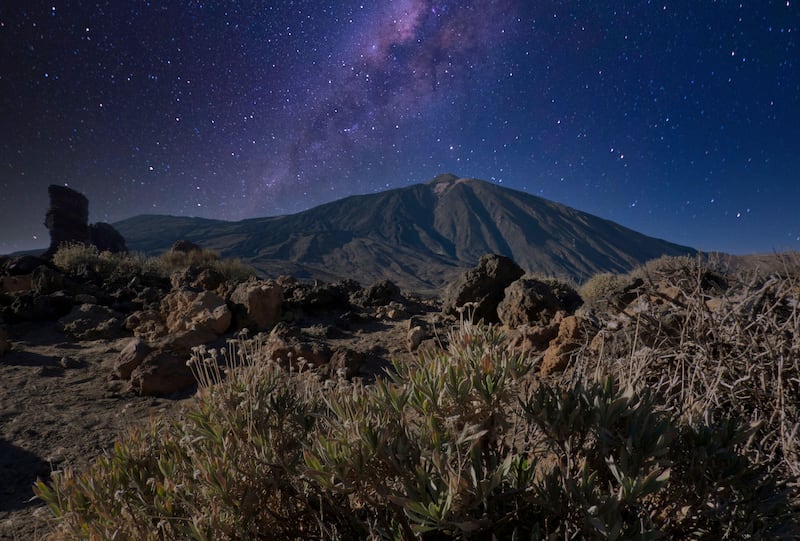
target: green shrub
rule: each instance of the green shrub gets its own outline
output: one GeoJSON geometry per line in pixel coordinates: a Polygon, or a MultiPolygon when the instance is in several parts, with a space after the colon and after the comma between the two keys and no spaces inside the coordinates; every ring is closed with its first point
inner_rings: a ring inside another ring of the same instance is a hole
{"type": "Polygon", "coordinates": [[[51,539],[490,539],[593,539],[712,538],[793,539],[800,531],[786,491],[762,469],[755,468],[740,450],[752,433],[734,421],[708,416],[688,425],[664,410],[647,390],[620,389],[611,378],[577,385],[537,380],[531,375],[532,361],[510,350],[498,328],[463,323],[448,336],[448,350],[424,354],[408,364],[395,363],[392,373],[370,385],[342,380],[322,382],[314,373],[287,369],[261,356],[261,337],[230,342],[226,351],[198,349],[190,362],[200,384],[196,401],[177,422],[154,421],[147,427],[132,431],[85,472],[55,472],[50,486],[39,481],[34,489],[55,515],[58,529],[51,539]]]}

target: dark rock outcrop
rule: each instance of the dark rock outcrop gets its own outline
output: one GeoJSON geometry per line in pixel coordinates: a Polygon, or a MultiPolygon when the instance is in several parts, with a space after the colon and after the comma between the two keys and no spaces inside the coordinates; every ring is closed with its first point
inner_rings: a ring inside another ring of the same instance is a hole
{"type": "Polygon", "coordinates": [[[482,320],[486,323],[499,323],[497,307],[503,299],[505,289],[512,283],[524,275],[524,271],[511,259],[504,256],[487,254],[480,258],[478,266],[465,272],[444,291],[442,311],[446,314],[455,315],[468,303],[473,303],[473,308],[468,311],[475,322],[482,320]]]}
{"type": "Polygon", "coordinates": [[[89,244],[91,239],[88,225],[89,201],[83,194],[67,187],[55,185],[50,185],[48,189],[50,206],[46,213],[45,225],[49,231],[51,240],[49,247],[43,257],[52,257],[61,245],[67,243],[76,243],[89,244]]]}
{"type": "Polygon", "coordinates": [[[99,251],[108,251],[114,253],[124,253],[128,251],[124,237],[110,224],[102,222],[98,222],[89,226],[89,240],[91,244],[97,247],[99,251]]]}
{"type": "Polygon", "coordinates": [[[112,226],[106,223],[97,223],[92,225],[88,224],[89,210],[89,201],[84,195],[73,189],[64,186],[52,185],[48,187],[50,205],[46,213],[45,224],[50,234],[50,245],[43,257],[49,259],[55,254],[60,246],[64,244],[76,243],[96,246],[100,251],[121,252],[126,252],[127,248],[124,237],[112,226]]]}

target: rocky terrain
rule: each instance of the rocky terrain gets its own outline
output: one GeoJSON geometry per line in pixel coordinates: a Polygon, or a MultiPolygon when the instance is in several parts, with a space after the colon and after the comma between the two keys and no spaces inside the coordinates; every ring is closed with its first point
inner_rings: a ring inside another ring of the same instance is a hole
{"type": "Polygon", "coordinates": [[[599,274],[581,286],[529,273],[505,255],[483,255],[473,267],[462,271],[434,295],[420,295],[385,278],[366,285],[349,279],[331,281],[303,280],[285,274],[256,279],[245,265],[225,262],[191,241],[179,241],[157,259],[124,253],[124,242],[113,242],[119,253],[103,252],[84,231],[85,213],[70,221],[60,217],[58,199],[76,195],[56,189],[51,194],[50,224],[69,223],[74,235],[53,234],[62,243],[45,257],[19,256],[0,259],[0,539],[33,539],[49,530],[48,512],[33,495],[32,483],[58,469],[83,467],[111,447],[120,434],[154,415],[177,416],[193,396],[198,382],[188,365],[194,347],[223,349],[236,337],[260,335],[260,354],[292,368],[314,371],[322,378],[371,381],[394,360],[402,361],[442,346],[448,331],[465,318],[498,326],[509,339],[509,347],[536,361],[535,377],[579,382],[592,374],[610,374],[624,386],[653,389],[673,416],[691,421],[714,410],[734,414],[759,428],[743,448],[759,465],[786,482],[796,502],[798,491],[798,417],[800,338],[800,259],[791,254],[760,259],[748,268],[739,260],[713,262],[693,257],[663,257],[627,274],[599,274]]]}

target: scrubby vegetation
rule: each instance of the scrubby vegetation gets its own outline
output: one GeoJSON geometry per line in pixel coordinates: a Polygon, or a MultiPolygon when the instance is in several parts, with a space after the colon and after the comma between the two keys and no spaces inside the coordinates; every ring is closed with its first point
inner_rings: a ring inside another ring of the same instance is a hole
{"type": "Polygon", "coordinates": [[[238,259],[220,259],[217,253],[208,249],[181,251],[170,250],[156,257],[150,257],[137,253],[121,253],[99,252],[95,246],[77,243],[62,245],[53,257],[53,264],[64,272],[80,275],[90,273],[113,279],[147,275],[169,278],[171,273],[190,267],[209,268],[221,274],[226,280],[242,280],[255,275],[255,269],[238,259]]]}
{"type": "Polygon", "coordinates": [[[412,363],[395,363],[392,372],[373,383],[323,379],[302,359],[263,359],[261,337],[241,336],[222,351],[197,349],[190,363],[200,384],[195,402],[178,421],[153,420],[145,427],[132,430],[88,470],[55,472],[51,483],[37,482],[36,493],[52,510],[58,527],[50,539],[542,539],[796,539],[800,533],[797,504],[799,391],[798,269],[788,264],[783,275],[722,277],[698,259],[670,259],[644,268],[619,284],[640,280],[632,302],[614,302],[616,282],[586,306],[581,322],[593,326],[601,345],[588,343],[576,350],[567,373],[544,379],[536,376],[537,358],[510,348],[499,328],[462,321],[449,332],[445,349],[420,354],[412,363]]]}

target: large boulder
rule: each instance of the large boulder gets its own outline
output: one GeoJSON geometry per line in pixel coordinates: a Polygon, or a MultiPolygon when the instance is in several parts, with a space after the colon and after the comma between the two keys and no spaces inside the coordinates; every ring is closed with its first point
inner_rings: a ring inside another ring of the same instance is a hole
{"type": "Polygon", "coordinates": [[[215,293],[208,291],[197,292],[186,289],[179,289],[166,295],[161,304],[161,310],[165,318],[166,325],[168,332],[177,332],[187,330],[207,330],[219,335],[225,333],[230,326],[232,319],[232,314],[225,300],[215,293]]]}
{"type": "Polygon", "coordinates": [[[498,255],[485,255],[480,258],[478,265],[462,274],[456,281],[446,288],[443,298],[443,313],[450,315],[456,315],[468,303],[473,303],[473,309],[468,311],[473,317],[474,322],[482,320],[487,323],[499,323],[497,308],[503,298],[505,289],[513,282],[524,275],[524,271],[510,258],[498,255]]]}
{"type": "Polygon", "coordinates": [[[272,326],[280,320],[283,300],[283,288],[273,280],[261,281],[252,280],[238,284],[230,296],[230,300],[239,317],[241,327],[253,327],[257,330],[272,326]]]}
{"type": "Polygon", "coordinates": [[[524,325],[539,326],[547,326],[560,310],[567,313],[573,313],[582,303],[581,298],[571,286],[556,280],[541,280],[527,276],[513,282],[505,289],[504,297],[496,309],[500,321],[506,326],[512,328],[524,325]]]}
{"type": "Polygon", "coordinates": [[[188,362],[192,356],[192,348],[212,342],[217,336],[212,331],[195,329],[168,334],[153,342],[149,343],[137,338],[131,340],[118,356],[114,368],[114,376],[121,379],[130,379],[132,389],[139,394],[148,395],[166,396],[183,391],[195,384],[196,380],[188,362]]]}

